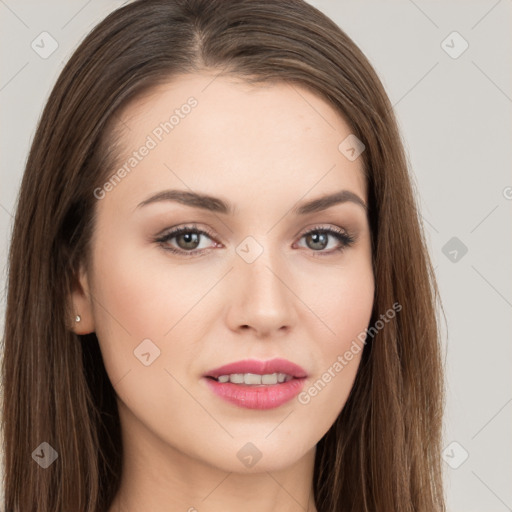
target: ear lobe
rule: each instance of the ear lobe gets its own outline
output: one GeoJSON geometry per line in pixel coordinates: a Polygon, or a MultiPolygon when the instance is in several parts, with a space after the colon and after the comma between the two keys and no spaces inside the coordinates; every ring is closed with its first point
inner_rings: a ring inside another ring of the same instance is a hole
{"type": "Polygon", "coordinates": [[[94,332],[95,328],[93,314],[91,296],[89,290],[89,285],[88,276],[81,264],[79,271],[78,279],[76,279],[71,293],[72,313],[72,317],[70,320],[71,326],[71,330],[77,334],[83,335],[94,332]]]}

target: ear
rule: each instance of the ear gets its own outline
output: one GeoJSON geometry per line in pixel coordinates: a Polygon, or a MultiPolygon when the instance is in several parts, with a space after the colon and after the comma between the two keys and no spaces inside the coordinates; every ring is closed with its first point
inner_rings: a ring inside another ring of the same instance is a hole
{"type": "Polygon", "coordinates": [[[95,328],[93,315],[92,300],[90,293],[90,289],[88,276],[83,266],[81,264],[80,267],[78,277],[75,281],[71,294],[72,310],[73,317],[70,319],[71,329],[77,334],[82,335],[94,332],[95,328]],[[79,316],[81,320],[77,321],[77,316],[79,316]]]}

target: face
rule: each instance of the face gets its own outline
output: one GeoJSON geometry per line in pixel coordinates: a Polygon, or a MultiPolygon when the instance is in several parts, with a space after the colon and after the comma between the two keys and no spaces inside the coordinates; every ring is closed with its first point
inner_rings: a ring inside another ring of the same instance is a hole
{"type": "Polygon", "coordinates": [[[361,158],[349,159],[337,147],[352,132],[347,122],[323,100],[297,85],[278,84],[251,86],[237,80],[200,74],[182,76],[130,104],[120,115],[120,155],[115,177],[95,191],[97,214],[90,264],[81,274],[81,288],[73,294],[74,310],[83,317],[77,333],[96,332],[109,378],[116,392],[124,435],[139,439],[148,451],[175,452],[229,472],[276,470],[287,467],[312,451],[342,410],[353,384],[362,352],[353,349],[356,338],[368,326],[373,304],[374,285],[369,225],[365,208],[367,194],[361,158]],[[338,202],[305,204],[339,192],[338,202]],[[219,367],[242,361],[239,365],[215,372],[219,367]],[[260,459],[252,467],[247,456],[260,459]]]}

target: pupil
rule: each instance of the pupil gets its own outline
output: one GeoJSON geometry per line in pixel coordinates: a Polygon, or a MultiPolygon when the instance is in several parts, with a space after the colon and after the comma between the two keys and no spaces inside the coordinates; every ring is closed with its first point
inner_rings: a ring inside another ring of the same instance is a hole
{"type": "MultiPolygon", "coordinates": [[[[179,236],[178,239],[184,239],[185,241],[185,246],[182,248],[190,249],[194,249],[198,244],[199,234],[197,233],[186,233],[179,236]],[[192,244],[192,246],[188,245],[186,244],[192,244]]],[[[184,244],[180,244],[178,245],[182,245],[184,244]]]]}
{"type": "Polygon", "coordinates": [[[320,249],[324,249],[327,245],[327,234],[325,233],[316,233],[308,236],[309,238],[313,240],[313,244],[320,244],[320,246],[314,247],[312,248],[320,249]]]}

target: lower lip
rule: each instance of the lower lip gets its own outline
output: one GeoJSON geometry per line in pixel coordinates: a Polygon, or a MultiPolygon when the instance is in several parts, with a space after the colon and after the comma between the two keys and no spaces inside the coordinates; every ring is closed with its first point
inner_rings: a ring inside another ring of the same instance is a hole
{"type": "Polygon", "coordinates": [[[290,381],[273,385],[267,385],[255,386],[235,384],[229,382],[225,383],[221,383],[211,378],[205,378],[206,382],[209,387],[216,395],[233,404],[243,408],[263,410],[271,409],[279,407],[292,399],[299,394],[304,385],[305,378],[294,378],[290,381]]]}

